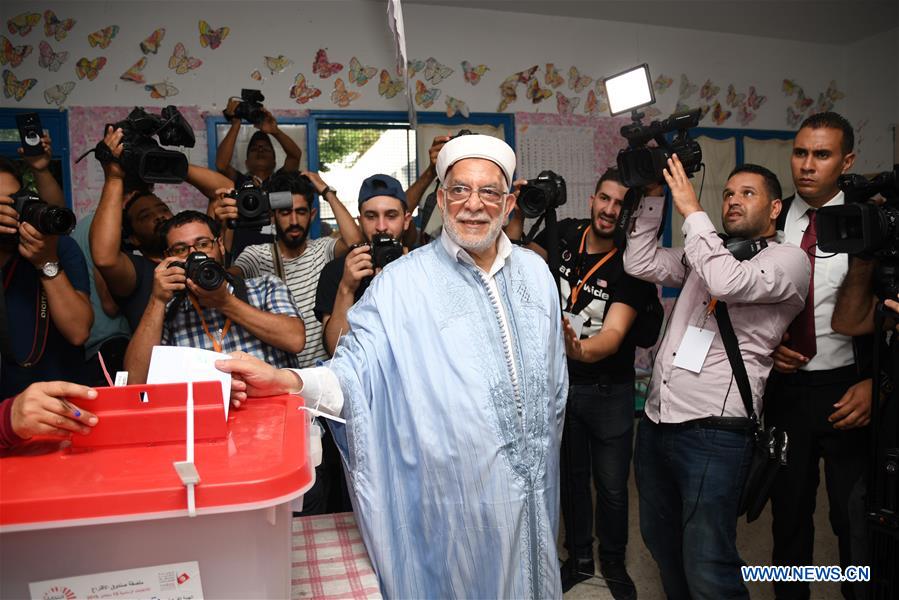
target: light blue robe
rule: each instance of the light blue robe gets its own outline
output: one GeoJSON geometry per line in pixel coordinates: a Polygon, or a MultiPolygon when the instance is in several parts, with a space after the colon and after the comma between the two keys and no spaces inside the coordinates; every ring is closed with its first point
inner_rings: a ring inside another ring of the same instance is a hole
{"type": "Polygon", "coordinates": [[[439,240],[400,259],[385,268],[348,315],[351,332],[344,336],[330,366],[337,376],[345,399],[343,413],[348,425],[331,425],[346,465],[357,521],[386,598],[554,598],[562,596],[556,548],[559,514],[559,453],[568,383],[558,293],[544,261],[533,252],[515,248],[495,279],[507,315],[518,374],[522,417],[517,409],[498,316],[491,303],[482,271],[451,258],[439,240]]]}

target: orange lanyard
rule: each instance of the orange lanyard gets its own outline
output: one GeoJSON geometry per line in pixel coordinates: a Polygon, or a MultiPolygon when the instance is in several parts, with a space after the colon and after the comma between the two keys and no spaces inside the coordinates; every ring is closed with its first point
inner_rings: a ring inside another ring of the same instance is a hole
{"type": "Polygon", "coordinates": [[[717,298],[711,298],[701,323],[699,329],[703,329],[706,323],[713,312],[718,302],[717,298]]]}
{"type": "MultiPolygon", "coordinates": [[[[587,280],[592,275],[602,266],[617,253],[617,248],[614,248],[609,252],[598,262],[582,277],[579,276],[579,282],[572,291],[569,301],[569,305],[572,310],[576,304],[579,294],[587,280]]],[[[585,248],[588,229],[585,228],[579,248],[579,254],[583,254],[585,248]]]]}
{"type": "Polygon", "coordinates": [[[211,333],[204,318],[202,309],[192,295],[188,295],[191,303],[199,315],[203,328],[206,334],[212,342],[213,348],[216,352],[222,352],[222,344],[230,329],[232,321],[227,317],[224,327],[221,332],[220,340],[216,340],[214,336],[211,333]]]}

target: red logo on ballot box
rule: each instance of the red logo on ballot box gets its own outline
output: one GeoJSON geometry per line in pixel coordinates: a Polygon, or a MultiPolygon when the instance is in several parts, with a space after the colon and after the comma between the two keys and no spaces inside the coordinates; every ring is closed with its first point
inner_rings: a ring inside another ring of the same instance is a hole
{"type": "Polygon", "coordinates": [[[183,584],[190,579],[190,576],[186,573],[182,572],[177,578],[178,584],[181,585],[183,584]]]}

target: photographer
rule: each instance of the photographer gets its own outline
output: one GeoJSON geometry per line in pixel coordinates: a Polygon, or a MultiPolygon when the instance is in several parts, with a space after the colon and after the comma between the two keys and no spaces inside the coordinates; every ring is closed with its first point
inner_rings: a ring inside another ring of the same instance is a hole
{"type": "Polygon", "coordinates": [[[0,318],[5,319],[8,349],[3,352],[0,374],[0,399],[16,395],[33,382],[54,379],[82,382],[83,346],[88,337],[93,320],[93,312],[90,305],[88,276],[84,258],[76,243],[66,235],[53,235],[41,232],[33,223],[21,221],[12,196],[22,188],[21,176],[13,163],[5,158],[0,158],[0,263],[3,277],[5,310],[0,318]]]}
{"type": "Polygon", "coordinates": [[[274,277],[268,276],[243,280],[233,278],[230,284],[222,266],[223,249],[217,224],[205,214],[187,210],[167,220],[161,231],[167,247],[164,258],[154,271],[152,296],[126,352],[125,361],[130,383],[145,383],[153,345],[187,346],[225,352],[240,350],[280,367],[296,367],[296,357],[305,343],[304,328],[286,286],[274,277]],[[204,254],[215,263],[205,268],[204,278],[220,275],[217,287],[209,290],[189,275],[192,252],[204,254]]]}
{"type": "Polygon", "coordinates": [[[43,153],[36,155],[26,155],[21,147],[16,150],[32,175],[38,196],[47,203],[58,206],[66,206],[65,195],[59,183],[49,168],[52,160],[52,141],[48,133],[43,133],[41,137],[41,146],[43,153]]]}
{"type": "Polygon", "coordinates": [[[658,565],[665,592],[669,598],[749,598],[739,570],[743,563],[736,549],[736,520],[752,450],[751,423],[723,341],[720,321],[725,311],[718,305],[725,302],[748,377],[755,415],[760,413],[764,384],[773,361],[771,356],[784,331],[805,303],[810,267],[803,250],[793,245],[776,243],[775,221],[781,210],[781,189],[775,175],[763,167],[748,164],[736,168],[730,175],[723,191],[722,220],[727,237],[753,241],[750,252],[737,257],[729,249],[702,208],[676,154],[662,173],[672,193],[674,207],[684,216],[684,249],[657,248],[656,233],[662,220],[664,197],[646,197],[640,202],[624,255],[625,268],[630,275],[665,286],[682,288],[657,353],[643,419],[638,425],[634,462],[640,506],[641,535],[658,565]]]}
{"type": "MultiPolygon", "coordinates": [[[[614,237],[622,203],[628,190],[622,183],[617,169],[611,167],[601,176],[589,201],[590,219],[565,219],[558,223],[560,292],[563,307],[568,315],[564,328],[570,383],[562,445],[562,507],[569,558],[562,568],[562,592],[594,575],[592,528],[599,542],[600,569],[614,597],[619,599],[636,597],[636,590],[625,566],[628,514],[627,484],[632,453],[634,402],[634,362],[636,345],[632,327],[639,315],[646,319],[645,307],[659,302],[656,286],[627,275],[624,271],[622,248],[617,248],[614,237]],[[596,489],[595,523],[590,489],[591,471],[596,489]],[[578,333],[569,319],[576,315],[583,325],[578,333]]],[[[519,209],[506,231],[512,238],[520,237],[524,216],[519,209]]],[[[530,247],[546,256],[547,234],[545,229],[530,247]]]]}
{"type": "Polygon", "coordinates": [[[394,248],[393,258],[409,251],[405,248],[396,249],[396,245],[389,242],[401,240],[411,224],[411,214],[407,207],[407,197],[399,181],[387,175],[379,174],[367,178],[361,186],[359,196],[359,222],[365,242],[344,256],[336,258],[327,264],[322,271],[315,296],[315,315],[322,323],[324,330],[323,343],[328,356],[332,356],[341,335],[349,330],[346,313],[362,296],[375,275],[381,271],[381,265],[374,265],[372,241],[377,237],[394,248]]]}
{"type": "MultiPolygon", "coordinates": [[[[277,236],[276,242],[249,246],[238,256],[231,270],[248,278],[270,274],[281,279],[289,288],[296,306],[305,323],[306,343],[298,359],[301,367],[313,366],[317,361],[327,358],[321,344],[322,326],[312,313],[315,300],[315,292],[323,267],[336,257],[345,255],[351,245],[361,242],[362,236],[351,215],[332,189],[315,172],[303,172],[302,174],[278,173],[270,179],[269,192],[290,191],[293,203],[291,208],[272,211],[271,219],[274,224],[277,236]],[[315,192],[328,202],[337,219],[341,238],[326,237],[313,240],[308,239],[309,226],[316,214],[313,202],[315,192]]],[[[215,217],[223,224],[240,218],[236,198],[227,196],[228,190],[219,190],[215,217]]]]}

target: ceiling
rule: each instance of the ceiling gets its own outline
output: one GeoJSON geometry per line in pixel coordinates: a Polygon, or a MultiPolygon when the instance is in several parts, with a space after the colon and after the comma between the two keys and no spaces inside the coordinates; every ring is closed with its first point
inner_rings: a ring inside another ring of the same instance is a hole
{"type": "Polygon", "coordinates": [[[409,13],[415,5],[433,5],[482,9],[508,12],[595,19],[748,35],[820,43],[851,43],[899,26],[899,1],[861,0],[816,1],[812,0],[708,0],[704,1],[650,0],[613,1],[599,0],[542,0],[401,0],[409,13]]]}

